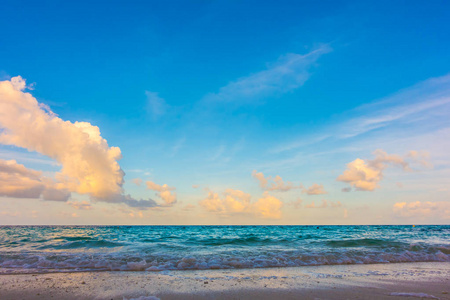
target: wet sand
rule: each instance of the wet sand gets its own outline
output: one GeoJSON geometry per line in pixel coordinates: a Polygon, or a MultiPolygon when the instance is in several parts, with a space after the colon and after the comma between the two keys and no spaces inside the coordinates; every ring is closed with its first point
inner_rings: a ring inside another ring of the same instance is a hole
{"type": "Polygon", "coordinates": [[[301,267],[291,268],[219,270],[175,271],[153,272],[98,272],[0,275],[0,300],[18,299],[143,299],[256,299],[260,300],[269,299],[420,299],[420,296],[431,299],[450,299],[450,262],[438,263],[414,263],[301,267]]]}

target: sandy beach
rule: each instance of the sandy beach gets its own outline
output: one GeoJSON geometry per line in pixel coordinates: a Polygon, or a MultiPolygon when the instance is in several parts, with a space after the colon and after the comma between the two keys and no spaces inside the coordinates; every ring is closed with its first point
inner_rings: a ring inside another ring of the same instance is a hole
{"type": "Polygon", "coordinates": [[[35,274],[13,274],[0,276],[0,300],[17,299],[164,299],[404,299],[410,297],[436,299],[450,299],[450,263],[446,262],[435,263],[410,263],[359,265],[315,266],[288,268],[213,270],[147,272],[91,272],[35,274]]]}

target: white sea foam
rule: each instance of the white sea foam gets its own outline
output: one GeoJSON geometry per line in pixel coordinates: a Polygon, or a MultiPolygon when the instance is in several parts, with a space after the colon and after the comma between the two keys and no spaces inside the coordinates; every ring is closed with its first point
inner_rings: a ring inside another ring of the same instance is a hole
{"type": "Polygon", "coordinates": [[[161,299],[155,296],[141,296],[137,298],[128,298],[130,299],[123,297],[123,300],[161,300],[161,299]]]}
{"type": "Polygon", "coordinates": [[[441,299],[435,296],[424,293],[416,293],[398,292],[394,292],[389,294],[391,295],[389,296],[395,296],[412,297],[422,298],[437,299],[441,299]]]}
{"type": "Polygon", "coordinates": [[[253,256],[249,254],[245,256],[237,254],[235,256],[227,255],[220,257],[216,255],[194,255],[184,256],[172,255],[146,256],[137,254],[131,257],[125,254],[107,255],[64,254],[56,258],[54,254],[48,254],[32,255],[28,254],[4,255],[0,260],[0,274],[13,272],[18,273],[74,271],[141,271],[156,272],[166,270],[193,270],[216,269],[260,268],[329,265],[364,264],[412,262],[446,262],[450,261],[450,255],[439,252],[433,254],[413,253],[381,253],[365,254],[339,253],[329,254],[329,253],[309,255],[299,252],[284,253],[280,252],[269,252],[264,255],[253,256]]]}

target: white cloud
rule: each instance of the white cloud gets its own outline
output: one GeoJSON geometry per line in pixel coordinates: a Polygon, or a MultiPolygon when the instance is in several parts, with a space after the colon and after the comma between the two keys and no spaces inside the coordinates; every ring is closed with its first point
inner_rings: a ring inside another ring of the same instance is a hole
{"type": "Polygon", "coordinates": [[[309,195],[317,195],[326,194],[329,192],[326,192],[322,184],[320,184],[314,183],[312,186],[304,190],[303,192],[309,195]]]}
{"type": "Polygon", "coordinates": [[[413,202],[399,202],[394,204],[393,209],[394,214],[399,217],[412,218],[432,217],[446,219],[446,220],[450,219],[450,202],[446,201],[439,201],[435,202],[427,201],[417,201],[413,202]]]}
{"type": "Polygon", "coordinates": [[[144,216],[142,211],[133,211],[128,209],[122,208],[117,209],[122,213],[126,215],[131,218],[141,218],[141,220],[144,216]]]}
{"type": "Polygon", "coordinates": [[[282,214],[281,209],[283,205],[283,203],[278,199],[273,196],[272,196],[266,192],[265,191],[263,197],[259,198],[257,202],[254,203],[254,208],[256,215],[257,215],[263,218],[276,219],[280,219],[282,214]]]}
{"type": "MultiPolygon", "coordinates": [[[[98,201],[131,203],[136,204],[136,200],[124,195],[122,188],[124,173],[117,162],[121,157],[121,150],[117,147],[110,147],[105,139],[101,137],[99,128],[87,122],[75,122],[65,121],[58,117],[47,108],[43,108],[31,94],[24,92],[26,85],[25,80],[18,76],[8,81],[0,81],[0,126],[1,130],[0,139],[0,144],[11,145],[40,153],[55,160],[62,166],[61,171],[56,174],[54,183],[51,190],[47,188],[42,191],[44,197],[49,198],[48,200],[59,200],[64,195],[64,191],[90,195],[93,199],[98,201]]],[[[138,200],[140,206],[154,206],[154,200],[138,200]]],[[[30,177],[27,182],[30,184],[30,177]]]]}
{"type": "Polygon", "coordinates": [[[276,62],[268,66],[267,69],[239,79],[230,83],[219,89],[219,92],[208,94],[204,100],[211,102],[236,102],[240,103],[251,102],[255,99],[286,93],[295,89],[303,85],[310,75],[309,70],[319,57],[331,51],[331,48],[327,45],[323,45],[318,48],[304,55],[293,53],[289,53],[280,57],[276,62]]]}
{"type": "Polygon", "coordinates": [[[304,207],[309,208],[324,208],[328,207],[328,204],[326,200],[324,199],[323,198],[322,203],[320,206],[316,206],[314,201],[313,201],[309,204],[304,207]]]}
{"type": "Polygon", "coordinates": [[[208,211],[224,215],[246,214],[250,215],[254,215],[258,217],[265,218],[277,219],[281,218],[281,208],[283,204],[280,200],[272,196],[265,192],[263,196],[253,203],[251,201],[251,195],[239,190],[228,189],[223,193],[223,197],[219,196],[219,194],[208,190],[208,196],[198,203],[208,211]]]}
{"type": "Polygon", "coordinates": [[[132,179],[132,182],[137,186],[141,186],[141,185],[143,181],[141,178],[136,178],[132,179]]]}
{"type": "Polygon", "coordinates": [[[147,110],[153,119],[154,120],[156,120],[161,116],[165,114],[168,107],[168,106],[163,98],[159,97],[158,93],[147,91],[145,93],[147,97],[147,110]]]}
{"type": "Polygon", "coordinates": [[[153,190],[158,192],[157,195],[165,202],[165,206],[170,206],[176,203],[177,201],[177,196],[176,192],[171,192],[177,189],[175,187],[171,187],[166,184],[160,185],[155,183],[151,181],[147,181],[146,183],[147,187],[149,190],[153,190]]]}
{"type": "MultiPolygon", "coordinates": [[[[323,144],[335,142],[344,139],[349,143],[349,138],[353,138],[367,134],[377,130],[384,139],[388,136],[398,140],[400,135],[404,138],[408,138],[422,134],[423,132],[432,131],[448,123],[448,112],[450,108],[450,74],[436,78],[432,78],[400,91],[392,95],[369,104],[362,105],[341,115],[341,122],[329,124],[321,130],[317,130],[309,136],[302,136],[274,147],[272,152],[279,153],[317,144],[323,144]],[[403,136],[405,125],[410,129],[408,137],[403,136]]],[[[368,137],[373,141],[373,136],[368,137]]]]}
{"type": "Polygon", "coordinates": [[[186,205],[181,209],[184,211],[191,211],[195,209],[196,207],[196,206],[192,204],[188,204],[186,205]]]}
{"type": "Polygon", "coordinates": [[[69,201],[68,204],[72,207],[79,210],[90,210],[92,209],[92,205],[87,201],[69,201]]]}
{"type": "Polygon", "coordinates": [[[18,198],[43,198],[44,200],[67,201],[71,194],[65,189],[57,189],[57,184],[51,179],[43,176],[42,172],[29,169],[13,160],[4,160],[0,159],[0,195],[3,196],[18,198]]]}
{"type": "Polygon", "coordinates": [[[334,208],[338,208],[342,207],[342,205],[340,201],[334,202],[323,199],[322,202],[322,204],[318,206],[316,206],[314,201],[313,201],[309,204],[304,207],[308,208],[325,208],[329,207],[334,208]]]}
{"type": "Polygon", "coordinates": [[[265,177],[263,173],[261,172],[257,172],[255,169],[252,173],[253,177],[258,180],[260,186],[263,190],[272,191],[280,191],[285,192],[294,189],[299,189],[303,187],[300,183],[297,187],[291,182],[290,181],[284,182],[282,178],[280,176],[276,175],[275,177],[270,177],[272,176],[265,177]]]}
{"type": "Polygon", "coordinates": [[[10,217],[16,217],[21,215],[21,213],[16,211],[17,212],[13,212],[1,211],[0,214],[1,216],[10,217]]]}
{"type": "Polygon", "coordinates": [[[300,208],[303,202],[304,201],[300,198],[296,198],[298,199],[290,203],[292,205],[297,209],[300,208]]]}
{"type": "Polygon", "coordinates": [[[394,154],[387,154],[384,150],[379,149],[373,152],[376,157],[372,160],[367,160],[357,159],[347,164],[347,168],[344,173],[337,177],[337,180],[348,183],[358,191],[372,191],[377,188],[379,188],[379,183],[383,178],[383,171],[389,166],[396,166],[408,172],[412,171],[410,164],[406,159],[412,160],[413,162],[420,161],[421,164],[426,163],[422,160],[429,155],[426,154],[420,155],[415,151],[411,151],[404,157],[394,154]]]}

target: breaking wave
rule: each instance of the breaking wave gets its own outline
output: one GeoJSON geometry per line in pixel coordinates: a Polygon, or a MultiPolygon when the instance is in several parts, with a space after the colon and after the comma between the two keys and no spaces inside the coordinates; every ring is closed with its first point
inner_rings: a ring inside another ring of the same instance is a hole
{"type": "Polygon", "coordinates": [[[330,226],[319,228],[308,226],[182,226],[90,227],[21,227],[5,226],[0,228],[0,274],[17,273],[84,271],[145,271],[217,269],[289,267],[320,265],[364,264],[414,262],[450,262],[450,226],[420,226],[413,228],[406,226],[330,226]]]}

